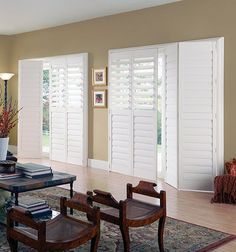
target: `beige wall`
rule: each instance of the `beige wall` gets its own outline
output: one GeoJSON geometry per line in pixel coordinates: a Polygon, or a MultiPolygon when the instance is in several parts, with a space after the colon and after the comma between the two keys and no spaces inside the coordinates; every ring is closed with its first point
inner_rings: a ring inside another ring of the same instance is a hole
{"type": "MultiPolygon", "coordinates": [[[[189,40],[221,36],[225,37],[225,160],[236,156],[236,118],[235,114],[236,108],[236,30],[235,26],[236,22],[236,0],[185,0],[185,1],[173,4],[161,6],[128,13],[111,16],[49,29],[12,36],[13,43],[11,53],[11,63],[10,70],[17,73],[17,64],[19,59],[31,58],[73,53],[85,52],[89,52],[89,61],[90,67],[102,67],[107,65],[108,54],[108,50],[112,48],[118,48],[138,46],[178,41],[189,40]]],[[[89,157],[94,159],[107,160],[108,154],[108,114],[106,109],[93,109],[91,98],[91,78],[89,84],[89,157]]],[[[12,96],[17,97],[17,78],[13,78],[11,85],[12,96]]],[[[11,143],[16,144],[16,131],[11,137],[11,143]]]]}
{"type": "MultiPolygon", "coordinates": [[[[0,72],[5,72],[9,71],[10,66],[10,62],[11,58],[10,52],[12,48],[12,39],[8,36],[1,36],[0,34],[0,72]]],[[[3,82],[1,79],[0,84],[2,90],[3,86],[3,82]]]]}

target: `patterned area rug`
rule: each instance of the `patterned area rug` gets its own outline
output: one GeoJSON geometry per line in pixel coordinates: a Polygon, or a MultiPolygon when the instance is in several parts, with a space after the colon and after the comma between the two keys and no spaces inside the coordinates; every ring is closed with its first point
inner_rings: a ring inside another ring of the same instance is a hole
{"type": "MultiPolygon", "coordinates": [[[[218,246],[234,239],[235,236],[196,225],[167,217],[165,228],[165,234],[164,238],[165,250],[166,252],[171,251],[182,252],[186,251],[191,252],[196,251],[200,252],[209,251],[218,246]]],[[[130,229],[131,247],[131,251],[138,252],[138,251],[142,252],[159,251],[158,247],[157,238],[158,222],[148,226],[140,228],[134,228],[130,229]]],[[[98,252],[107,251],[116,252],[124,251],[122,238],[119,230],[117,226],[101,221],[101,235],[98,252]]],[[[56,188],[52,188],[25,193],[20,195],[30,195],[34,197],[42,198],[46,199],[51,207],[56,210],[59,210],[59,196],[69,196],[69,191],[58,187],[56,188]]],[[[6,228],[4,225],[0,225],[0,252],[9,252],[10,250],[6,238],[6,228]]],[[[90,245],[89,243],[81,247],[70,251],[79,252],[77,251],[85,252],[89,251],[90,245]]],[[[19,252],[27,252],[36,251],[19,243],[19,252]]],[[[82,215],[76,212],[75,215],[82,215]]]]}

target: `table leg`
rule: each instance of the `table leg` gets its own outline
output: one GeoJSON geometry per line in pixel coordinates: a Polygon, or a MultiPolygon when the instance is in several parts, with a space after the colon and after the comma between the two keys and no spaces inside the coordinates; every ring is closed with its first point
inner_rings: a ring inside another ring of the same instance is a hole
{"type": "Polygon", "coordinates": [[[18,206],[18,193],[16,191],[15,196],[15,206],[18,206]]]}
{"type": "MultiPolygon", "coordinates": [[[[18,206],[18,193],[16,191],[15,196],[15,206],[18,206]]],[[[18,226],[18,222],[15,222],[15,226],[18,226]]]]}
{"type": "MultiPolygon", "coordinates": [[[[73,182],[71,182],[70,185],[70,198],[74,197],[73,196],[73,182]]],[[[70,208],[70,214],[73,215],[73,210],[74,209],[70,208]]]]}

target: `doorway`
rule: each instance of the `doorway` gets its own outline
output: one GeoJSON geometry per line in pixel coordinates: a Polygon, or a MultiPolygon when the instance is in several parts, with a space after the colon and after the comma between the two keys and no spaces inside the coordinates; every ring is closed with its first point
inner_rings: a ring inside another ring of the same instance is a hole
{"type": "Polygon", "coordinates": [[[19,106],[23,107],[18,126],[18,156],[22,158],[41,158],[46,155],[52,160],[70,163],[85,166],[87,165],[88,153],[87,113],[88,79],[88,56],[85,52],[81,54],[77,54],[37,59],[23,60],[19,61],[19,106]]]}
{"type": "Polygon", "coordinates": [[[182,42],[142,47],[110,50],[109,55],[109,166],[111,171],[122,173],[152,180],[164,177],[166,182],[174,187],[185,190],[198,190],[211,191],[213,178],[218,174],[223,166],[223,55],[223,38],[195,41],[182,42]]]}

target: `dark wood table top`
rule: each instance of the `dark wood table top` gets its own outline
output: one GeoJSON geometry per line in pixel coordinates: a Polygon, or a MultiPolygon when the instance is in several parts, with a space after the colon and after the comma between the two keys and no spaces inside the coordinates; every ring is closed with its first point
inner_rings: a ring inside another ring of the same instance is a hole
{"type": "Polygon", "coordinates": [[[72,183],[76,180],[76,176],[70,174],[59,172],[53,171],[53,175],[39,178],[33,178],[35,179],[23,177],[5,180],[0,180],[0,189],[3,189],[9,191],[13,193],[18,193],[23,192],[51,187],[66,184],[72,183]]]}

